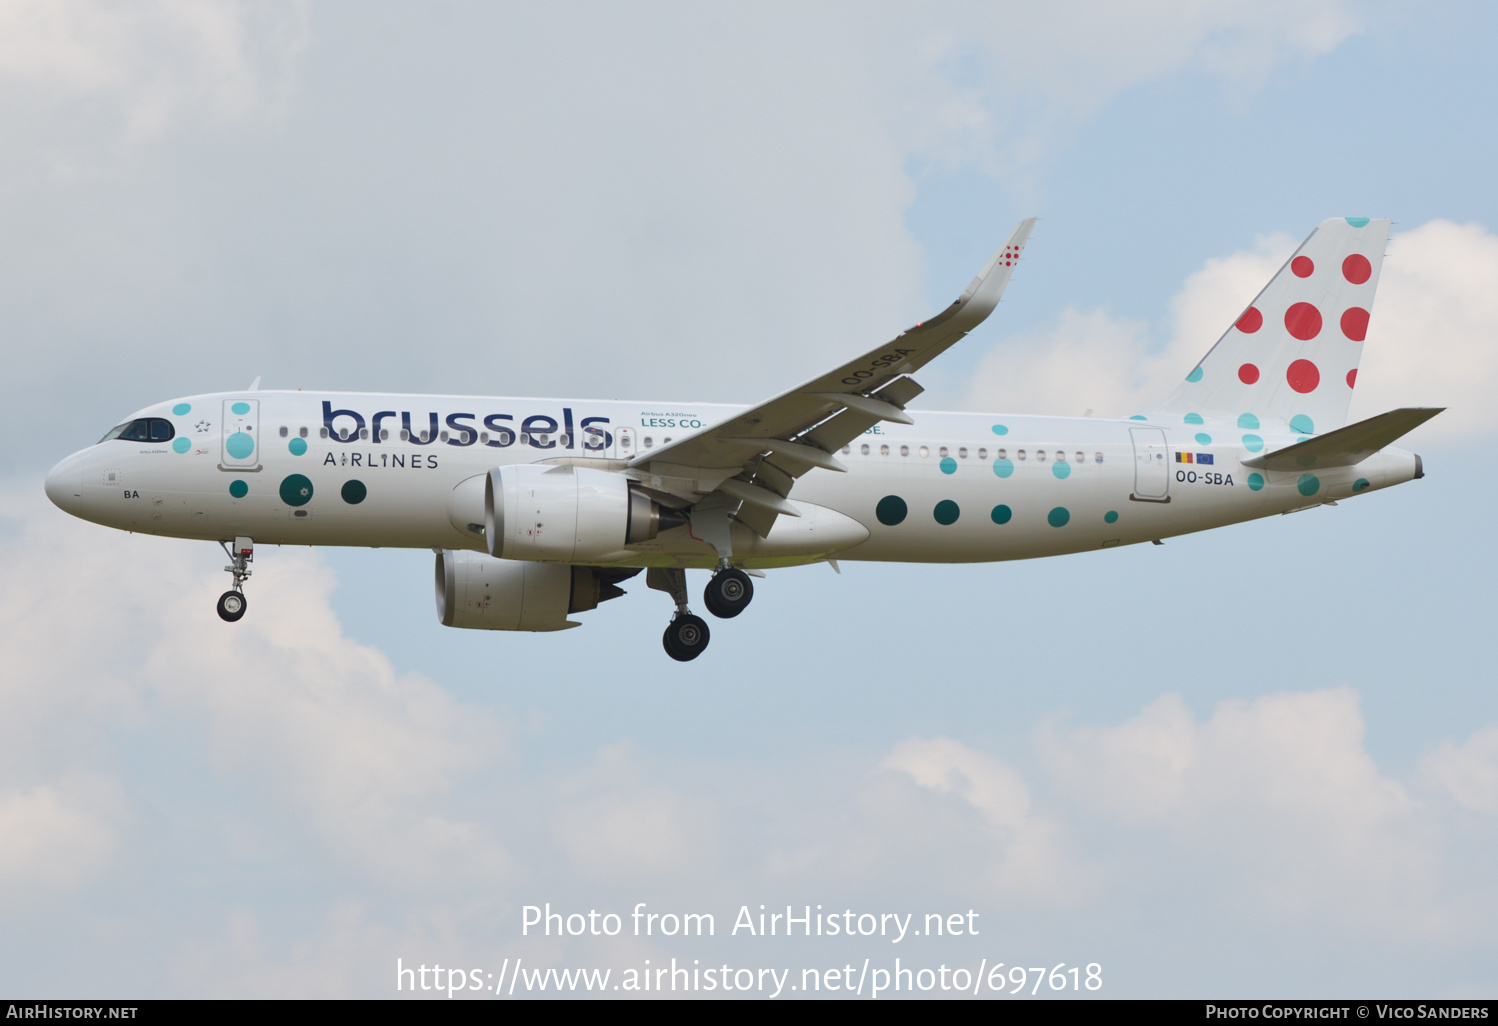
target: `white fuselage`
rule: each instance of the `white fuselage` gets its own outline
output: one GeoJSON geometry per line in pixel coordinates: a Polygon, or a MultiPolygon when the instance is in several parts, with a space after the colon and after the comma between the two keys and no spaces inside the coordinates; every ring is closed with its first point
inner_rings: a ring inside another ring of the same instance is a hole
{"type": "MultiPolygon", "coordinates": [[[[483,480],[495,466],[550,462],[622,471],[628,460],[742,411],[727,405],[447,396],[259,391],[194,396],[142,410],[134,418],[165,418],[176,431],[170,442],[107,440],[64,459],[48,476],[47,492],[61,508],[87,520],[129,531],[211,541],[248,537],[259,543],[484,550],[483,480]]],[[[779,518],[767,539],[735,526],[735,560],[748,567],[784,565],[824,558],[928,562],[975,562],[1037,557],[1138,543],[1302,508],[1397,484],[1417,476],[1417,457],[1389,447],[1354,466],[1306,473],[1254,471],[1240,461],[1294,443],[1299,436],[1229,422],[1176,425],[1144,421],[911,411],[915,425],[882,424],[836,455],[847,473],[816,469],[796,482],[790,498],[804,516],[779,518]]],[[[620,565],[713,567],[716,555],[687,524],[618,552],[620,565]]]]}

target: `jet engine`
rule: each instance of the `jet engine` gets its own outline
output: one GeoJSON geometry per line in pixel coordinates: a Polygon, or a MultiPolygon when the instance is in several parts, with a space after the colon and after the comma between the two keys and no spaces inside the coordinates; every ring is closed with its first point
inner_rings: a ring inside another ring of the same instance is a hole
{"type": "Polygon", "coordinates": [[[485,486],[485,535],[489,554],[503,559],[558,562],[594,561],[605,562],[625,558],[625,545],[654,539],[660,530],[687,522],[631,487],[628,479],[617,473],[563,465],[530,464],[500,467],[490,471],[485,486]]]}
{"type": "Polygon", "coordinates": [[[443,550],[437,554],[435,570],[435,595],[439,622],[450,627],[498,630],[553,631],[579,626],[566,615],[594,609],[599,603],[625,594],[616,583],[640,572],[638,568],[597,568],[499,559],[467,550],[443,550]]]}

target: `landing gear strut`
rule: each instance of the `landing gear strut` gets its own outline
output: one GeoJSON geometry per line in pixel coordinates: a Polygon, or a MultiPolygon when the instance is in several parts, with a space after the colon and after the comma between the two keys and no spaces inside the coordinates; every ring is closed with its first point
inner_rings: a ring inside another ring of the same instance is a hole
{"type": "Polygon", "coordinates": [[[709,611],[715,616],[721,618],[733,618],[745,610],[753,597],[753,587],[749,576],[741,570],[728,566],[719,569],[710,580],[704,591],[704,601],[709,611]]]}
{"type": "Polygon", "coordinates": [[[242,618],[247,608],[247,600],[243,592],[243,583],[252,574],[248,564],[253,560],[253,544],[251,539],[246,537],[236,537],[232,549],[227,542],[219,542],[232,562],[223,569],[234,577],[231,589],[220,596],[217,605],[218,615],[227,622],[235,622],[242,618]]]}
{"type": "Polygon", "coordinates": [[[677,568],[672,569],[652,568],[647,573],[647,587],[669,593],[678,607],[663,636],[663,646],[672,659],[684,662],[693,660],[705,650],[710,640],[710,631],[706,622],[689,611],[684,570],[677,568]]]}

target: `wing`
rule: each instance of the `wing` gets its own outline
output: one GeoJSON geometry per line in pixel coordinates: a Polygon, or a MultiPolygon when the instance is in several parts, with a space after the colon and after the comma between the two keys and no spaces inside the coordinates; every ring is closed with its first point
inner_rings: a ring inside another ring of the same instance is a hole
{"type": "Polygon", "coordinates": [[[924,390],[908,375],[931,361],[979,325],[997,306],[1036,219],[1024,219],[958,299],[936,316],[914,326],[891,341],[823,375],[724,421],[632,459],[626,473],[672,506],[691,505],[717,491],[739,504],[735,517],[764,537],[779,514],[799,515],[786,499],[797,479],[816,467],[838,472],[846,469],[831,455],[880,421],[914,423],[903,407],[924,390]]]}

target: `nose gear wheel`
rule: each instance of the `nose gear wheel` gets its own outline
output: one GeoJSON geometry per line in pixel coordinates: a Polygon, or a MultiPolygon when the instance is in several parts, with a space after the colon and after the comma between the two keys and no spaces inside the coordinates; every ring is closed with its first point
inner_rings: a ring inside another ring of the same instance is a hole
{"type": "Polygon", "coordinates": [[[242,618],[247,608],[247,600],[243,593],[234,589],[223,594],[219,599],[217,605],[218,615],[227,622],[235,622],[242,618]]]}

